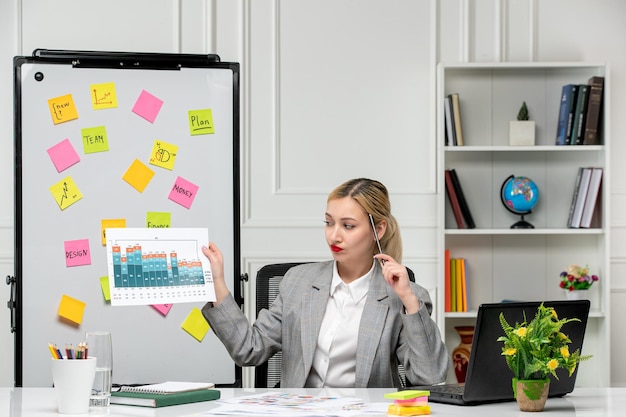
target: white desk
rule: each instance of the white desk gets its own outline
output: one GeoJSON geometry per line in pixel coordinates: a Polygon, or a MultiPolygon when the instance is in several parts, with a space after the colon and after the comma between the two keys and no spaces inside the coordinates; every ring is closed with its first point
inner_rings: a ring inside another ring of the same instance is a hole
{"type": "MultiPolygon", "coordinates": [[[[623,416],[626,409],[626,388],[578,388],[571,394],[563,398],[548,399],[544,413],[536,415],[565,416],[581,416],[590,417],[623,416]]],[[[56,397],[52,388],[0,388],[0,416],[15,417],[33,417],[72,416],[56,414],[56,397]]],[[[144,416],[165,417],[198,416],[217,405],[214,401],[158,408],[151,408],[113,405],[103,412],[91,408],[90,415],[106,415],[110,417],[140,417],[144,416]]],[[[455,416],[462,415],[468,417],[476,416],[487,417],[527,416],[531,414],[520,412],[515,402],[502,403],[468,407],[453,406],[431,403],[431,415],[436,416],[455,416]]],[[[394,391],[389,389],[357,389],[341,391],[347,396],[360,398],[367,402],[392,402],[383,398],[383,394],[394,391]]],[[[266,392],[265,389],[227,389],[220,389],[222,398],[266,392]]],[[[303,390],[284,389],[279,391],[303,393],[314,395],[320,394],[320,390],[303,390]]]]}

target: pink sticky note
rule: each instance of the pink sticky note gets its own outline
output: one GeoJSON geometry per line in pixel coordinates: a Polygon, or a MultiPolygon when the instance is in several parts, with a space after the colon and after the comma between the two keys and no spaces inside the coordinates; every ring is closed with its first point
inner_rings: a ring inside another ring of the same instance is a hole
{"type": "Polygon", "coordinates": [[[172,304],[154,304],[156,305],[151,305],[151,306],[164,316],[166,316],[170,310],[172,306],[172,304]]]}
{"type": "Polygon", "coordinates": [[[196,195],[199,188],[198,186],[188,181],[181,177],[177,177],[168,197],[171,200],[179,204],[188,209],[190,208],[196,195]]]}
{"type": "Polygon", "coordinates": [[[90,265],[91,261],[89,243],[89,239],[80,239],[82,240],[65,241],[64,245],[65,247],[65,254],[66,266],[69,267],[85,265],[90,265]]]}
{"type": "Polygon", "coordinates": [[[77,154],[70,141],[67,138],[62,141],[48,149],[47,151],[54,165],[58,172],[61,172],[66,169],[80,161],[79,155],[77,154]]]}
{"type": "Polygon", "coordinates": [[[139,96],[132,109],[133,112],[150,122],[153,123],[157,116],[163,104],[163,101],[144,90],[143,89],[139,96]]]}

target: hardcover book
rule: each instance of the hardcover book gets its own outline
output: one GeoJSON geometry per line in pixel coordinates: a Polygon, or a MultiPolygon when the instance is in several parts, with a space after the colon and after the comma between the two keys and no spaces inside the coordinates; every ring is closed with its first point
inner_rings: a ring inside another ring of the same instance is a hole
{"type": "Polygon", "coordinates": [[[452,181],[458,200],[466,227],[470,229],[474,229],[476,227],[466,199],[459,179],[457,173],[455,169],[450,169],[450,174],[452,181]]]}
{"type": "Polygon", "coordinates": [[[213,389],[198,389],[198,390],[178,392],[165,394],[121,391],[111,392],[110,404],[130,405],[156,408],[161,407],[184,404],[205,401],[216,400],[220,398],[220,391],[213,389]]]}
{"type": "Polygon", "coordinates": [[[578,87],[576,84],[565,84],[562,88],[556,138],[556,145],[568,145],[571,139],[571,135],[578,87]]]}
{"type": "Polygon", "coordinates": [[[589,94],[586,117],[586,123],[584,132],[583,145],[593,145],[600,144],[599,135],[601,126],[600,119],[602,109],[604,82],[604,77],[598,76],[594,76],[589,79],[588,83],[590,87],[589,94]]]}
{"type": "Polygon", "coordinates": [[[574,122],[572,132],[572,137],[571,144],[576,145],[581,145],[583,144],[585,129],[588,100],[590,86],[582,83],[579,87],[576,108],[574,115],[574,122]]]}
{"type": "Polygon", "coordinates": [[[450,170],[445,170],[445,179],[446,191],[457,225],[458,229],[465,229],[466,227],[464,219],[459,202],[458,197],[453,182],[451,172],[450,170]]]}

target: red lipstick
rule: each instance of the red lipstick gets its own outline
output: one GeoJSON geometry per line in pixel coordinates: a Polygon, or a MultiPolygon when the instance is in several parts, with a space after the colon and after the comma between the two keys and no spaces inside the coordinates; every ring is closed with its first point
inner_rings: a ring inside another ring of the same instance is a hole
{"type": "Polygon", "coordinates": [[[338,253],[339,252],[343,250],[343,249],[335,245],[331,245],[331,248],[332,252],[338,253]]]}

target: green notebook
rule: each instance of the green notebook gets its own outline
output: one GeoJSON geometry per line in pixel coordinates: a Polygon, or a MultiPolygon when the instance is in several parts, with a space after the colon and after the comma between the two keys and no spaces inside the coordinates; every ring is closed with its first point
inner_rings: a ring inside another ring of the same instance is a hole
{"type": "Polygon", "coordinates": [[[165,394],[130,392],[111,392],[110,404],[131,405],[149,407],[161,407],[206,401],[215,400],[220,398],[220,391],[212,389],[201,389],[197,390],[165,394]]]}

